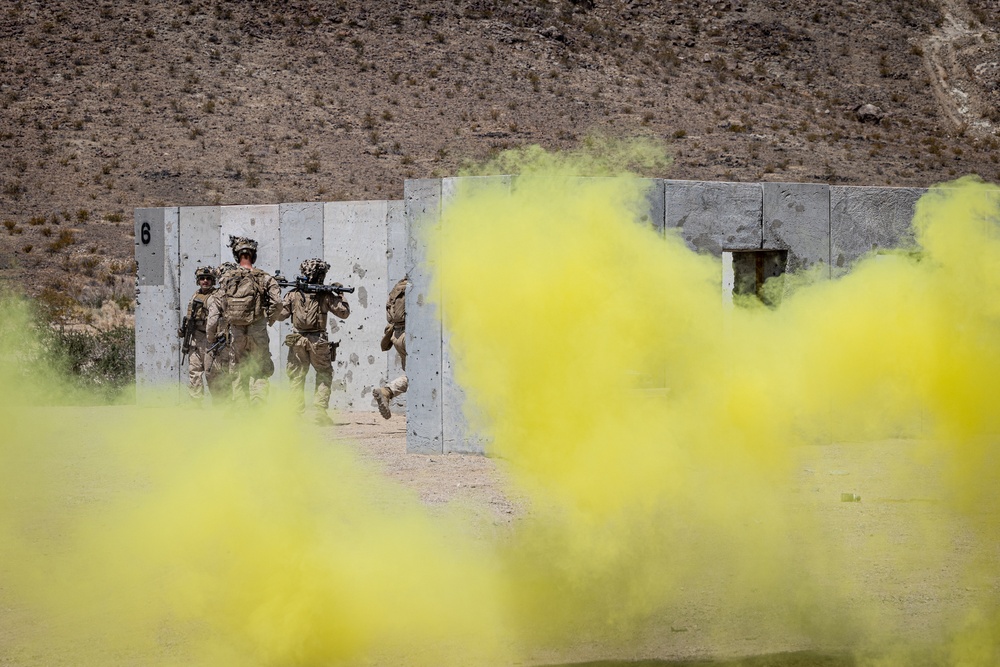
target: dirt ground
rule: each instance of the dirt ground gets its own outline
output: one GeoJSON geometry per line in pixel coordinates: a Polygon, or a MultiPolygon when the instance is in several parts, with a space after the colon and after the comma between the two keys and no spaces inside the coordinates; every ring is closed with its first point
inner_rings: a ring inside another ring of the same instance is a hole
{"type": "MultiPolygon", "coordinates": [[[[802,465],[788,482],[794,496],[844,548],[863,585],[852,594],[858,606],[905,629],[898,641],[917,647],[962,617],[974,600],[1000,594],[1000,566],[993,580],[972,585],[962,577],[974,557],[1000,564],[1000,546],[984,555],[979,544],[958,525],[949,539],[949,559],[932,567],[899,568],[883,557],[882,544],[920,546],[922,525],[947,523],[948,517],[941,501],[940,471],[917,465],[904,482],[892,476],[900,459],[917,460],[918,441],[890,440],[872,443],[836,443],[802,448],[802,465]],[[860,502],[845,502],[842,494],[860,495],[860,502]]],[[[698,594],[681,601],[651,623],[627,649],[584,639],[569,652],[539,653],[518,664],[659,665],[736,665],[786,667],[813,665],[843,666],[861,664],[851,653],[853,646],[818,646],[805,634],[782,634],[727,606],[726,582],[720,581],[698,589],[698,594]]],[[[497,526],[511,528],[528,516],[527,503],[510,496],[508,462],[478,455],[418,455],[405,453],[405,416],[384,420],[376,413],[349,413],[336,416],[336,425],[327,429],[332,444],[347,447],[394,481],[417,492],[422,502],[433,508],[459,502],[474,508],[497,526]]],[[[0,575],[0,665],[7,667],[37,665],[29,655],[8,653],[1,647],[11,644],[30,621],[28,615],[3,599],[3,579],[0,575]]],[[[926,664],[942,664],[929,645],[926,664]]],[[[85,457],[92,462],[100,459],[100,451],[89,451],[85,457]]],[[[98,476],[87,484],[114,483],[98,476]]],[[[54,447],[49,453],[55,459],[65,454],[54,447]]],[[[90,410],[134,410],[126,407],[90,410]]]]}
{"type": "MultiPolygon", "coordinates": [[[[1000,545],[986,555],[963,527],[954,525],[947,562],[935,565],[902,563],[886,557],[885,544],[920,550],[925,527],[947,525],[951,518],[943,504],[941,470],[920,464],[920,441],[899,439],[860,443],[831,443],[803,447],[800,456],[802,464],[788,482],[804,511],[813,512],[843,547],[863,586],[854,593],[859,608],[905,630],[895,639],[917,653],[897,664],[911,664],[923,658],[927,665],[943,664],[933,643],[943,629],[959,622],[968,608],[984,594],[982,580],[973,585],[963,577],[973,559],[986,559],[1000,565],[1000,545]],[[899,480],[900,461],[914,461],[899,480]],[[918,646],[930,641],[923,654],[918,646]]],[[[815,646],[807,636],[777,636],[726,608],[724,582],[713,589],[701,589],[698,601],[688,601],[652,623],[640,641],[626,650],[584,641],[572,652],[573,664],[596,666],[624,664],[685,666],[702,664],[792,667],[811,665],[845,666],[859,664],[850,646],[815,646]]],[[[341,416],[334,432],[363,458],[377,464],[387,476],[417,491],[424,502],[433,506],[461,499],[488,509],[496,523],[508,524],[526,517],[526,503],[509,498],[507,462],[478,455],[414,455],[405,452],[405,419],[399,415],[386,422],[375,413],[350,413],[341,416]]],[[[568,659],[563,655],[537,655],[537,664],[554,664],[568,659]]],[[[996,567],[997,576],[989,583],[994,597],[1000,594],[1000,567],[996,567]]]]}

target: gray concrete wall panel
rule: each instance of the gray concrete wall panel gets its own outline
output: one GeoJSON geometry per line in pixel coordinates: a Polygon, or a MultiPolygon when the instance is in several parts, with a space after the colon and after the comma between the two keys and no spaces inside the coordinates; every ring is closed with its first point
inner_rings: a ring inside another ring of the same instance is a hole
{"type": "Polygon", "coordinates": [[[755,183],[708,182],[665,180],[664,185],[665,211],[665,229],[677,231],[691,249],[721,257],[722,250],[744,250],[761,248],[763,240],[762,223],[763,204],[761,186],[755,183]]]}
{"type": "MultiPolygon", "coordinates": [[[[205,207],[183,207],[179,209],[179,236],[180,308],[179,317],[186,315],[186,307],[198,287],[194,274],[197,268],[205,265],[217,267],[220,261],[220,206],[207,206],[205,207]]],[[[186,359],[178,368],[178,380],[183,386],[188,380],[187,364],[186,359]]]]}
{"type": "Polygon", "coordinates": [[[826,265],[829,275],[830,255],[830,186],[822,184],[781,183],[762,183],[763,195],[763,249],[789,249],[787,271],[792,272],[821,263],[826,265]]]}
{"type": "Polygon", "coordinates": [[[640,222],[648,224],[661,235],[664,231],[666,206],[665,195],[665,181],[662,179],[647,179],[649,182],[649,189],[646,196],[648,211],[640,216],[640,222]]]}
{"type": "MultiPolygon", "coordinates": [[[[323,256],[324,222],[323,223],[324,206],[323,202],[279,203],[278,214],[279,238],[279,262],[278,267],[284,279],[293,280],[298,274],[298,267],[304,259],[323,256]]],[[[287,334],[292,330],[289,321],[275,323],[271,330],[271,336],[277,339],[281,357],[275,357],[276,371],[273,381],[284,384],[288,378],[285,371],[288,349],[283,343],[287,334]]],[[[310,368],[305,383],[306,388],[314,386],[315,372],[310,368]]],[[[282,295],[286,294],[288,290],[282,290],[282,295]]]]}
{"type": "Polygon", "coordinates": [[[331,319],[329,326],[331,341],[340,340],[334,376],[334,392],[330,405],[339,409],[358,410],[375,410],[372,389],[385,383],[387,368],[386,355],[379,346],[385,323],[385,299],[389,289],[386,252],[388,203],[384,201],[363,201],[359,202],[334,202],[325,204],[325,260],[332,265],[327,279],[355,287],[355,292],[346,296],[351,308],[351,314],[347,320],[331,319]]]}
{"type": "MultiPolygon", "coordinates": [[[[400,200],[393,200],[388,202],[387,213],[387,242],[386,253],[388,276],[386,285],[389,290],[402,278],[406,275],[406,261],[407,231],[404,202],[400,200]]],[[[400,356],[392,348],[386,355],[387,378],[391,380],[400,376],[404,373],[400,356]]],[[[393,399],[392,404],[394,411],[406,412],[406,392],[393,399]]],[[[387,292],[383,301],[388,297],[387,292]]]]}
{"type": "Polygon", "coordinates": [[[836,273],[844,273],[859,258],[876,249],[914,245],[915,241],[911,225],[915,203],[927,190],[918,188],[906,188],[830,186],[830,210],[831,256],[832,270],[836,273]]]}
{"type": "MultiPolygon", "coordinates": [[[[455,353],[450,343],[449,322],[447,303],[442,305],[442,358],[441,362],[442,404],[442,443],[444,452],[484,453],[489,445],[489,436],[470,425],[482,422],[482,417],[474,402],[468,400],[465,392],[455,378],[455,353]]],[[[510,193],[511,179],[508,175],[494,177],[448,178],[442,180],[441,189],[442,212],[446,209],[461,187],[464,194],[473,194],[478,190],[501,188],[510,193]]]]}
{"type": "MultiPolygon", "coordinates": [[[[257,261],[255,266],[271,274],[280,267],[279,205],[249,205],[247,206],[222,206],[220,211],[221,219],[221,245],[224,261],[232,261],[232,255],[229,245],[229,236],[246,236],[258,241],[257,261]]],[[[268,331],[269,335],[269,346],[276,372],[270,381],[281,383],[284,378],[282,367],[284,358],[281,354],[283,340],[279,338],[277,327],[270,327],[268,331]]]]}
{"type": "Polygon", "coordinates": [[[169,209],[159,208],[140,208],[135,210],[135,257],[137,265],[137,279],[139,287],[150,286],[163,286],[165,282],[166,260],[166,245],[164,225],[164,214],[169,209]]]}
{"type": "Polygon", "coordinates": [[[180,361],[180,342],[176,336],[179,314],[178,254],[179,250],[179,210],[175,208],[137,209],[135,213],[136,230],[136,254],[139,276],[135,312],[136,370],[136,399],[138,405],[155,405],[163,400],[164,392],[172,388],[179,390],[177,382],[180,361]]]}
{"type": "Polygon", "coordinates": [[[411,453],[443,453],[442,430],[441,377],[441,325],[435,297],[431,292],[431,272],[433,268],[426,265],[426,244],[422,234],[426,225],[439,225],[442,184],[440,179],[417,179],[404,182],[404,201],[407,235],[406,267],[410,278],[410,286],[406,294],[408,370],[409,385],[407,400],[407,451],[411,453]]]}

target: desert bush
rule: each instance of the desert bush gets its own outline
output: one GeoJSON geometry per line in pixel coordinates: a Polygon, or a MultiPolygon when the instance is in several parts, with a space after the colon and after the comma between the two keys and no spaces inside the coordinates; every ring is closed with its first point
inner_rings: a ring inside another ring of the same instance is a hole
{"type": "Polygon", "coordinates": [[[51,253],[56,253],[75,243],[76,239],[72,231],[64,229],[60,231],[58,237],[48,245],[47,250],[51,253]]]}
{"type": "Polygon", "coordinates": [[[123,397],[123,392],[133,384],[135,379],[135,342],[134,327],[123,325],[105,331],[80,328],[53,327],[41,321],[38,326],[38,341],[41,360],[48,364],[72,386],[83,389],[96,400],[111,400],[123,397]]]}

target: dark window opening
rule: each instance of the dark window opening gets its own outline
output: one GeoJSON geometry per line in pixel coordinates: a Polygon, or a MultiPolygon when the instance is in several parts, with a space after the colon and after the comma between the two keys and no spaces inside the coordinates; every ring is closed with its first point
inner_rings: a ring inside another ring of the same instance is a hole
{"type": "Polygon", "coordinates": [[[734,302],[739,302],[741,298],[755,298],[769,307],[775,307],[780,303],[783,285],[781,280],[772,280],[780,277],[785,273],[788,250],[733,250],[732,254],[733,276],[733,290],[734,302]]]}

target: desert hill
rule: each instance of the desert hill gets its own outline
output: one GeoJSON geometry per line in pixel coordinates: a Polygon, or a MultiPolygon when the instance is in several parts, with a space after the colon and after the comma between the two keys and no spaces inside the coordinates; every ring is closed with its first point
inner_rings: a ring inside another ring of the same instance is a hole
{"type": "Polygon", "coordinates": [[[78,307],[128,310],[132,296],[132,211],[134,207],[400,198],[404,179],[455,174],[463,165],[514,147],[537,144],[550,149],[572,148],[590,134],[655,137],[668,145],[675,162],[660,176],[679,179],[768,180],[863,185],[924,186],[972,173],[1000,181],[1000,1],[698,0],[681,3],[634,0],[461,0],[420,2],[272,2],[237,0],[115,3],[78,0],[7,3],[0,16],[0,276],[18,281],[64,316],[78,307]]]}

